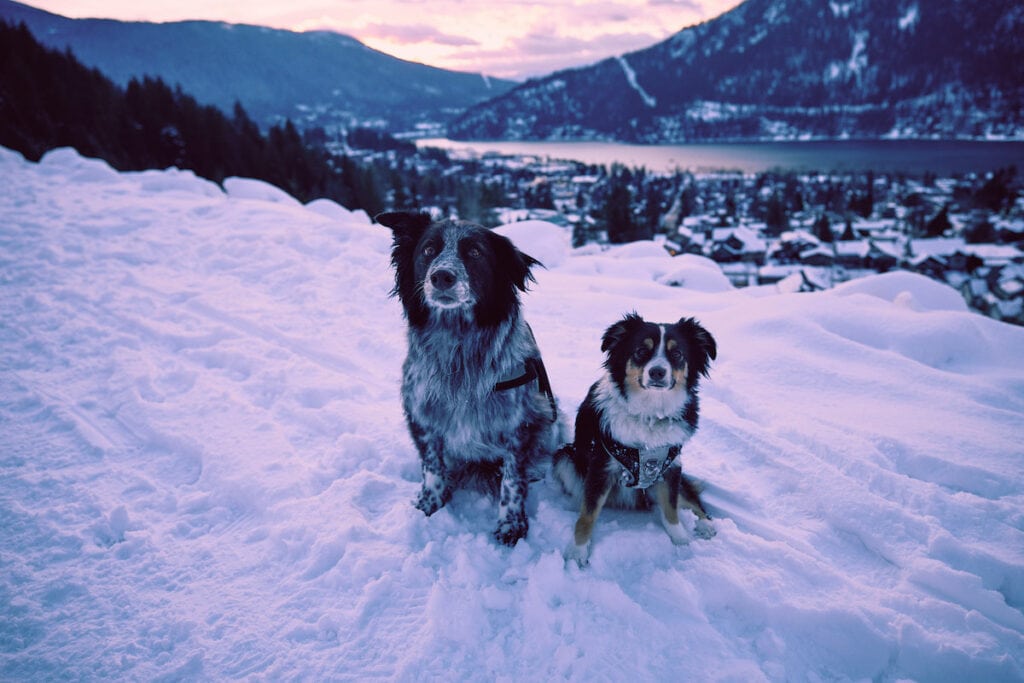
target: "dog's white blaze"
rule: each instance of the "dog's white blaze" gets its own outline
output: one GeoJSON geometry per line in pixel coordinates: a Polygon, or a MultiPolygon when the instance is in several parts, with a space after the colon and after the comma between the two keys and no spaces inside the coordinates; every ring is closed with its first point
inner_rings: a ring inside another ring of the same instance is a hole
{"type": "Polygon", "coordinates": [[[663,388],[659,387],[650,388],[651,391],[668,391],[674,388],[674,378],[672,372],[672,368],[665,354],[666,336],[666,327],[663,325],[659,325],[660,335],[660,342],[656,348],[656,352],[647,363],[644,369],[643,378],[643,384],[645,389],[649,389],[646,385],[650,382],[650,371],[656,368],[664,370],[666,379],[669,383],[668,387],[663,388]]]}
{"type": "Polygon", "coordinates": [[[658,447],[684,444],[693,434],[689,425],[679,417],[691,397],[684,389],[655,391],[647,390],[633,394],[628,399],[619,392],[610,378],[606,375],[599,382],[596,394],[596,402],[601,410],[603,428],[619,442],[632,447],[658,447]]]}

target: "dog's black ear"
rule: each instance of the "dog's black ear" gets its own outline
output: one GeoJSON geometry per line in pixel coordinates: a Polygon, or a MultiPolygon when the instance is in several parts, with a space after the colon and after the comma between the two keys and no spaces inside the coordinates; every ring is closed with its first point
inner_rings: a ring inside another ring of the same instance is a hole
{"type": "Polygon", "coordinates": [[[378,214],[374,217],[374,221],[395,231],[421,231],[427,227],[432,221],[430,214],[423,212],[411,212],[398,211],[394,212],[385,212],[378,214]]]}
{"type": "Polygon", "coordinates": [[[695,372],[707,377],[709,369],[710,360],[716,359],[717,351],[717,345],[713,336],[694,318],[682,318],[674,325],[686,338],[692,341],[700,352],[700,356],[695,363],[695,372]]]}
{"type": "Polygon", "coordinates": [[[610,326],[605,332],[602,339],[601,351],[606,352],[610,350],[628,335],[632,333],[638,326],[643,324],[643,319],[635,311],[626,315],[619,321],[610,326]]]}
{"type": "Polygon", "coordinates": [[[432,221],[429,214],[420,212],[387,212],[376,215],[375,221],[391,229],[393,240],[391,260],[395,270],[395,285],[391,292],[392,296],[398,296],[402,303],[407,318],[411,325],[418,326],[426,322],[428,313],[416,286],[413,262],[417,245],[432,221]]]}
{"type": "Polygon", "coordinates": [[[543,263],[521,251],[507,238],[492,231],[488,231],[489,238],[495,253],[498,266],[505,271],[509,279],[515,287],[521,291],[526,291],[529,282],[536,282],[531,270],[533,266],[539,266],[543,268],[543,263]]]}

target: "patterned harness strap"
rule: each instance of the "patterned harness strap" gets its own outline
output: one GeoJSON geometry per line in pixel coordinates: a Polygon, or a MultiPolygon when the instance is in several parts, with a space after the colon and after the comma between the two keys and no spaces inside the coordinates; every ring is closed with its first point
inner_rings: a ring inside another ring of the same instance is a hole
{"type": "Polygon", "coordinates": [[[681,449],[679,445],[639,449],[626,446],[611,439],[602,433],[600,440],[602,448],[622,466],[621,481],[626,488],[645,489],[662,479],[665,473],[679,455],[681,449]]]}

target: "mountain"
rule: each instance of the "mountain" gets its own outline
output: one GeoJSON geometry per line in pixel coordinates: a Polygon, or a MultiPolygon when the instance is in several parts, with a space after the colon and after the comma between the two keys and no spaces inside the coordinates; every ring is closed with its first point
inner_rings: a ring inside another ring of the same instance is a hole
{"type": "Polygon", "coordinates": [[[377,120],[393,131],[407,130],[418,124],[444,122],[470,105],[506,92],[514,83],[477,74],[454,72],[402,60],[372,49],[348,36],[325,31],[300,33],[254,26],[201,21],[162,23],[126,22],[98,19],[71,19],[7,0],[0,0],[0,19],[13,23],[23,22],[43,44],[60,49],[69,48],[85,65],[97,68],[121,86],[144,75],[158,76],[170,84],[178,84],[204,104],[212,104],[229,113],[237,99],[261,125],[288,117],[300,125],[349,125],[377,120]]]}
{"type": "Polygon", "coordinates": [[[656,143],[725,139],[876,137],[1024,137],[1024,7],[1016,0],[994,0],[982,3],[959,0],[749,0],[716,19],[686,29],[650,48],[530,81],[497,98],[471,108],[450,126],[449,137],[468,139],[613,139],[632,142],[656,143]]]}

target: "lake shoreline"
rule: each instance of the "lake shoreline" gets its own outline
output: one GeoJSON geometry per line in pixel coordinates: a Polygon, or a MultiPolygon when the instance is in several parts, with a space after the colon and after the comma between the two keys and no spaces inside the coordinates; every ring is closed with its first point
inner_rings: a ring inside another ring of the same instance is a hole
{"type": "Polygon", "coordinates": [[[812,172],[875,172],[951,175],[988,172],[1011,165],[1024,166],[1024,140],[958,139],[954,140],[910,139],[774,140],[735,142],[698,142],[682,144],[650,145],[604,141],[464,141],[445,138],[424,138],[414,141],[418,148],[432,147],[475,155],[526,156],[551,161],[575,161],[592,165],[609,165],[617,163],[654,172],[730,172],[755,173],[777,170],[812,172]]]}

